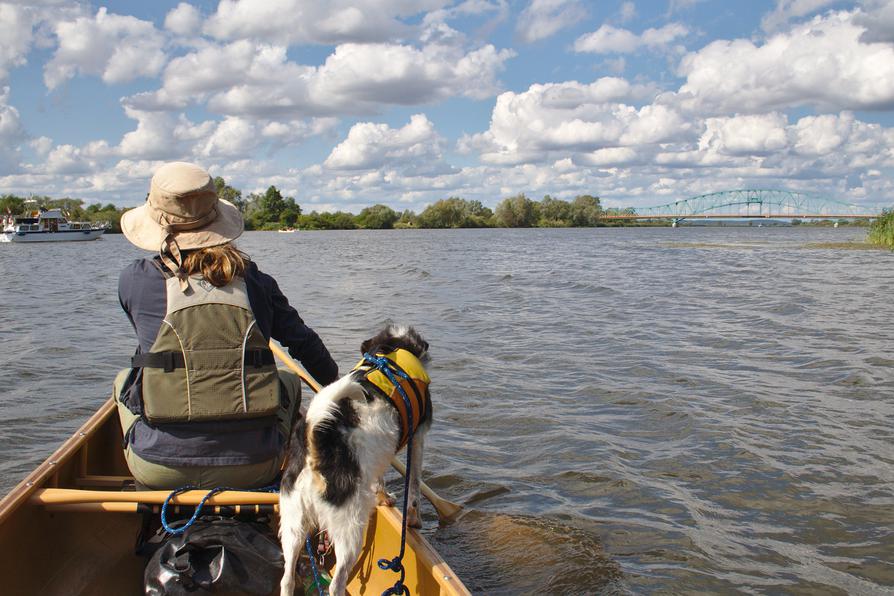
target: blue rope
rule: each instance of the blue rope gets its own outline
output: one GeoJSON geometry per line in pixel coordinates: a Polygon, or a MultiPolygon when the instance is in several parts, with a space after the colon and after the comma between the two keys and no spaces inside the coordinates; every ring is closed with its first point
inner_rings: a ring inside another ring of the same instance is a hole
{"type": "Polygon", "coordinates": [[[317,588],[318,596],[324,596],[323,588],[318,569],[315,561],[315,557],[312,548],[310,537],[310,535],[307,535],[306,540],[306,550],[308,554],[312,571],[314,578],[314,583],[317,588]]]}
{"type": "Polygon", "coordinates": [[[229,490],[235,490],[253,492],[278,492],[279,488],[277,484],[257,489],[240,489],[229,487],[219,487],[209,490],[201,500],[190,518],[183,526],[176,528],[170,526],[166,519],[168,506],[173,498],[182,493],[191,490],[198,490],[198,487],[191,485],[186,485],[172,491],[165,499],[162,506],[160,517],[162,526],[166,532],[175,535],[183,534],[189,527],[193,525],[198,518],[204,505],[209,498],[218,493],[229,490]]]}
{"type": "Polygon", "coordinates": [[[411,472],[412,450],[414,431],[412,422],[413,418],[413,409],[409,398],[399,381],[395,378],[395,374],[411,383],[411,378],[395,364],[384,357],[378,357],[365,353],[363,357],[365,361],[384,374],[397,390],[404,401],[407,410],[409,423],[408,433],[406,467],[407,472],[404,479],[404,488],[401,533],[401,545],[399,554],[393,560],[381,559],[376,563],[381,570],[391,570],[400,574],[394,585],[383,592],[381,596],[392,596],[401,595],[410,596],[409,588],[404,583],[406,576],[406,571],[402,563],[405,552],[407,525],[407,517],[409,484],[411,472]]]}

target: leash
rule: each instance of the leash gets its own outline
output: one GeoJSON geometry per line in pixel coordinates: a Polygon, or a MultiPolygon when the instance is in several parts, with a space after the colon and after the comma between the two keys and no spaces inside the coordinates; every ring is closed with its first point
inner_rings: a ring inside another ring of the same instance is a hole
{"type": "Polygon", "coordinates": [[[392,596],[401,595],[410,596],[410,591],[404,584],[406,577],[406,571],[402,563],[405,552],[409,485],[411,473],[412,449],[414,434],[413,421],[413,411],[410,399],[400,382],[394,377],[396,375],[412,384],[412,378],[395,363],[384,357],[378,357],[365,353],[363,357],[364,361],[383,373],[394,386],[401,396],[407,409],[409,424],[408,433],[406,467],[407,472],[404,478],[404,488],[401,531],[401,544],[399,553],[393,560],[381,559],[376,563],[381,570],[391,570],[400,575],[393,586],[385,590],[381,596],[392,596]]]}
{"type": "Polygon", "coordinates": [[[310,533],[306,537],[306,542],[305,544],[307,553],[310,560],[310,563],[314,579],[314,584],[317,588],[318,596],[324,596],[323,585],[315,560],[315,556],[313,552],[310,537],[310,533]]]}

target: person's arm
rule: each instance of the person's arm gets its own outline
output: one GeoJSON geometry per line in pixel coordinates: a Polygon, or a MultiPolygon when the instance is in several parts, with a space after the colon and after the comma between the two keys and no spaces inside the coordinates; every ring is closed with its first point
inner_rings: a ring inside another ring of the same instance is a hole
{"type": "Polygon", "coordinates": [[[326,385],[338,379],[338,367],[320,338],[315,331],[306,325],[297,312],[290,304],[272,277],[268,276],[270,284],[270,304],[272,305],[273,317],[271,329],[271,336],[287,348],[290,355],[299,360],[308,372],[322,385],[326,385]]]}

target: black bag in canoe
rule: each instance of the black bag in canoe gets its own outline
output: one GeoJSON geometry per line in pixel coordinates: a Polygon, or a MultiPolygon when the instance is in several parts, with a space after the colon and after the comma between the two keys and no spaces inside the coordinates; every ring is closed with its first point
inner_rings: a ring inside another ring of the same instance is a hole
{"type": "Polygon", "coordinates": [[[265,596],[277,593],[284,565],[280,543],[269,525],[252,521],[242,521],[230,518],[204,517],[195,521],[183,534],[167,536],[165,541],[149,559],[144,576],[145,595],[149,596],[213,594],[217,595],[242,594],[265,596]]]}

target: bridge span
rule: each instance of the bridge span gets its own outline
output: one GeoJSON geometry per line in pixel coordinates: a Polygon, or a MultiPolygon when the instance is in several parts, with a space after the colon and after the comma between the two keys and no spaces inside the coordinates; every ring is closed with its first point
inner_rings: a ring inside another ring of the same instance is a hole
{"type": "Polygon", "coordinates": [[[881,216],[881,209],[850,204],[820,196],[792,191],[768,189],[742,189],[715,192],[653,207],[618,210],[607,210],[601,217],[606,220],[669,219],[677,222],[687,219],[709,219],[726,218],[733,219],[756,218],[817,219],[871,219],[881,216]]]}

